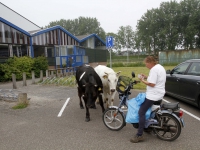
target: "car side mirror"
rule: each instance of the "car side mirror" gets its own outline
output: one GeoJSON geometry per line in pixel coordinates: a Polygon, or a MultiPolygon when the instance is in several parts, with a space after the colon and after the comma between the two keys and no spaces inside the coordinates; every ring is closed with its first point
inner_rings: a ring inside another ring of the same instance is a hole
{"type": "Polygon", "coordinates": [[[135,78],[135,74],[136,73],[132,72],[132,78],[135,78]]]}
{"type": "Polygon", "coordinates": [[[173,74],[174,70],[168,70],[167,69],[166,74],[173,74]]]}
{"type": "Polygon", "coordinates": [[[171,74],[171,70],[166,70],[166,74],[171,74]]]}

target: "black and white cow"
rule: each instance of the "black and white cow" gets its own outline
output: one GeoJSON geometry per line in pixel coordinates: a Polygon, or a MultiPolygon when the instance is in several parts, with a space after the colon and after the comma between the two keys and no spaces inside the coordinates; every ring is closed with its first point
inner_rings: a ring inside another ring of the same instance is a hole
{"type": "Polygon", "coordinates": [[[92,67],[88,65],[81,65],[83,66],[79,66],[76,71],[76,79],[78,86],[78,94],[80,101],[80,108],[83,109],[84,109],[81,98],[82,97],[85,103],[86,111],[86,117],[85,121],[87,122],[90,121],[90,117],[89,108],[96,108],[95,103],[95,102],[97,98],[98,97],[100,105],[102,109],[102,111],[103,113],[105,109],[104,108],[102,97],[103,89],[103,85],[101,79],[92,67]]]}

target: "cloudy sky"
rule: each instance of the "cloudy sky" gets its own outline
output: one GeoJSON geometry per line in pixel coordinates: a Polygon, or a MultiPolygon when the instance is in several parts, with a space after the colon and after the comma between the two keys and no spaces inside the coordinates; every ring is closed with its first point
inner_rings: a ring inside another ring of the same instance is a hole
{"type": "MultiPolygon", "coordinates": [[[[97,18],[98,22],[100,22],[102,28],[107,32],[112,32],[117,33],[120,26],[125,26],[130,25],[135,30],[137,22],[141,17],[145,13],[146,13],[148,9],[157,8],[159,7],[161,2],[166,2],[171,0],[0,0],[0,2],[10,8],[39,26],[42,27],[49,24],[49,22],[58,20],[63,19],[75,19],[81,16],[84,17],[90,17],[97,18]]],[[[181,0],[177,0],[178,3],[181,0]]]]}

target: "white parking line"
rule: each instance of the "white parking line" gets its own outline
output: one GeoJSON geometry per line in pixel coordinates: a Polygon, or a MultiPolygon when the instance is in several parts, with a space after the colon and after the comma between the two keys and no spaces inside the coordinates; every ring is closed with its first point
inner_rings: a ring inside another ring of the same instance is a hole
{"type": "Polygon", "coordinates": [[[64,104],[57,117],[61,117],[62,114],[70,99],[69,97],[64,104]]]}
{"type": "MultiPolygon", "coordinates": [[[[200,120],[200,118],[185,110],[181,108],[182,111],[194,118],[198,120],[199,122],[200,120]]],[[[170,102],[164,99],[163,99],[165,102],[170,103],[170,102]]]]}

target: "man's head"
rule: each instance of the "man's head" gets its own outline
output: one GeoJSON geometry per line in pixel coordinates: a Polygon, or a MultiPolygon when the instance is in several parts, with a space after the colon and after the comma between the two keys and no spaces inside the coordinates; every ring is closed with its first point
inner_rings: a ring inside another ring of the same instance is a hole
{"type": "Polygon", "coordinates": [[[147,56],[144,60],[144,62],[147,68],[151,69],[151,68],[157,64],[157,59],[153,56],[147,56]]]}

